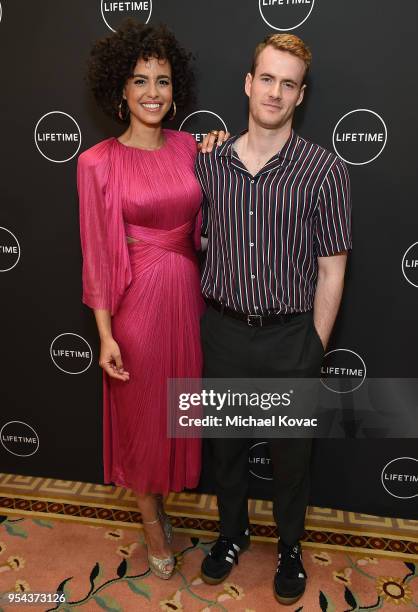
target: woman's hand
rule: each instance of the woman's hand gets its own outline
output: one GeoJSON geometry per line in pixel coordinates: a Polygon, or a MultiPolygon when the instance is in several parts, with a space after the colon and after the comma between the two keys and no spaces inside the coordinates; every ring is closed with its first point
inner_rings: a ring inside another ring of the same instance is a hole
{"type": "Polygon", "coordinates": [[[129,381],[129,372],[124,371],[122,359],[119,347],[115,340],[111,337],[110,337],[101,341],[100,357],[99,364],[108,375],[112,378],[124,381],[129,381]]]}
{"type": "Polygon", "coordinates": [[[215,142],[219,146],[229,139],[231,133],[220,130],[222,131],[215,130],[211,130],[203,139],[202,143],[198,143],[198,148],[200,152],[205,153],[210,153],[213,149],[215,142]]]}

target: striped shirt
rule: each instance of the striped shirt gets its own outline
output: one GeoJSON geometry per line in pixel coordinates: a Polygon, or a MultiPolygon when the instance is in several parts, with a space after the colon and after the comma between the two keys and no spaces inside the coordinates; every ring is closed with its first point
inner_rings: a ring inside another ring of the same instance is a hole
{"type": "Polygon", "coordinates": [[[197,154],[196,172],[204,193],[202,235],[208,235],[208,249],[202,277],[202,294],[242,314],[262,314],[304,312],[313,308],[318,269],[317,257],[329,256],[351,248],[351,212],[349,176],[344,162],[334,154],[302,138],[293,131],[281,151],[272,157],[256,175],[252,176],[240,160],[233,145],[239,136],[235,136],[208,154],[197,154]]]}

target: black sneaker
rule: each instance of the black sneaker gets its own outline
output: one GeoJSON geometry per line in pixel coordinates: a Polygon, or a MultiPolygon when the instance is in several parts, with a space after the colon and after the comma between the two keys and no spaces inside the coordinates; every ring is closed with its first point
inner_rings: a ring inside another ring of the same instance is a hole
{"type": "Polygon", "coordinates": [[[278,565],[274,582],[274,590],[276,599],[280,604],[289,605],[295,603],[303,594],[305,590],[307,575],[302,563],[302,551],[299,542],[292,546],[288,546],[282,542],[279,543],[279,551],[278,565]]]}
{"type": "Polygon", "coordinates": [[[250,542],[249,529],[247,528],[238,538],[230,538],[220,535],[211,550],[204,559],[201,566],[201,576],[203,581],[208,584],[215,585],[225,580],[232,570],[234,563],[238,565],[238,556],[243,552],[249,548],[250,542]]]}

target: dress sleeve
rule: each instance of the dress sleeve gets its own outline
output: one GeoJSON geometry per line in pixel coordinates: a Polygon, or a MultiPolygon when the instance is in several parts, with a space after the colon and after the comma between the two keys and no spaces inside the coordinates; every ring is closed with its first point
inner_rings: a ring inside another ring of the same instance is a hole
{"type": "Polygon", "coordinates": [[[351,225],[351,204],[350,181],[346,165],[337,157],[328,172],[321,186],[315,224],[314,244],[316,256],[329,256],[352,248],[351,225]]]}
{"type": "Polygon", "coordinates": [[[83,293],[82,298],[83,303],[93,309],[103,309],[112,311],[111,279],[111,270],[112,264],[108,247],[108,242],[105,229],[106,223],[106,216],[105,193],[109,169],[109,162],[105,155],[97,156],[92,154],[90,150],[83,153],[78,159],[77,174],[77,183],[79,198],[80,232],[83,259],[82,276],[83,293]]]}
{"type": "Polygon", "coordinates": [[[196,157],[195,168],[195,174],[201,186],[203,194],[201,208],[201,236],[208,237],[210,218],[210,209],[207,194],[208,193],[207,186],[207,174],[206,161],[210,154],[203,154],[199,152],[196,157]]]}
{"type": "MultiPolygon", "coordinates": [[[[202,206],[204,198],[203,199],[201,205],[195,219],[195,222],[193,234],[193,241],[194,247],[196,251],[201,251],[202,219],[202,215],[203,213],[202,206]]],[[[192,168],[195,169],[195,165],[196,157],[198,153],[197,143],[193,136],[186,132],[180,132],[181,136],[186,144],[186,146],[191,156],[192,168]]]]}

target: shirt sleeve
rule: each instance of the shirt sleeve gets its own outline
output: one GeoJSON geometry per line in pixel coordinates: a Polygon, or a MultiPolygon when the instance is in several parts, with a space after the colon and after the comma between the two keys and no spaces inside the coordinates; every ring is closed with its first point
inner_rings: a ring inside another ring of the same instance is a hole
{"type": "Polygon", "coordinates": [[[103,159],[97,160],[87,151],[79,157],[77,168],[77,183],[79,199],[80,238],[83,258],[82,277],[83,292],[82,299],[83,303],[94,309],[112,310],[111,281],[111,264],[105,228],[105,192],[108,170],[108,163],[103,159]]]}
{"type": "Polygon", "coordinates": [[[318,205],[316,215],[314,233],[314,248],[316,256],[329,256],[352,248],[351,221],[351,199],[350,180],[347,168],[344,162],[337,157],[328,172],[320,188],[318,205]]]}

